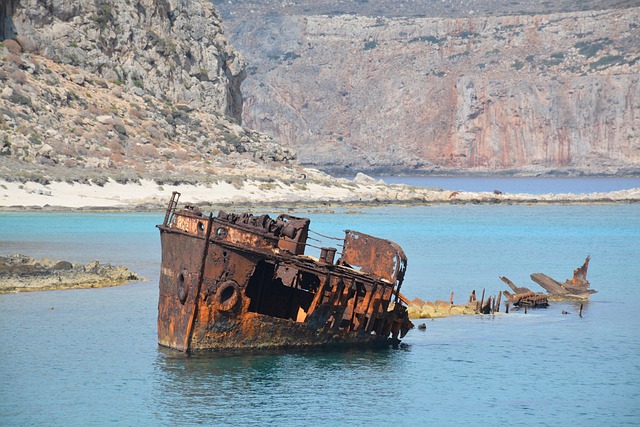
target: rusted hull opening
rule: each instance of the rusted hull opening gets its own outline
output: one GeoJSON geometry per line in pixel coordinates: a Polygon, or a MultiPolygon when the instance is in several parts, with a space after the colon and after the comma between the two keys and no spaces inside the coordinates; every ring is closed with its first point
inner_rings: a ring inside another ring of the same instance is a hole
{"type": "Polygon", "coordinates": [[[303,321],[307,311],[313,300],[313,294],[304,290],[286,286],[280,277],[274,277],[275,270],[274,265],[261,261],[257,265],[256,271],[249,281],[246,292],[246,294],[250,301],[248,311],[284,319],[303,321]]]}
{"type": "Polygon", "coordinates": [[[304,254],[310,220],[283,215],[274,220],[265,215],[257,217],[247,214],[238,215],[221,212],[217,217],[202,215],[198,209],[188,206],[176,212],[177,197],[173,197],[161,226],[162,260],[158,314],[158,340],[161,345],[186,352],[238,348],[296,347],[338,344],[370,344],[396,342],[413,326],[408,318],[406,308],[399,299],[399,290],[407,260],[399,247],[391,242],[358,233],[358,238],[367,244],[352,243],[345,248],[347,259],[358,262],[360,270],[353,268],[342,258],[333,264],[334,248],[325,249],[323,258],[317,260],[304,254]],[[392,262],[380,257],[394,257],[392,262]]]}

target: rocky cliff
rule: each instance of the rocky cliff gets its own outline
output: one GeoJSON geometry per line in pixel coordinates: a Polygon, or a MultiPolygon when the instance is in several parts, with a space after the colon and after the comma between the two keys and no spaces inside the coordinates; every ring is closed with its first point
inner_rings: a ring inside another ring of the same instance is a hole
{"type": "Polygon", "coordinates": [[[243,86],[245,101],[243,117],[248,126],[263,132],[296,149],[301,163],[341,173],[360,170],[387,173],[475,173],[636,174],[640,172],[640,13],[637,2],[563,1],[551,2],[476,1],[410,2],[312,2],[303,0],[274,6],[264,0],[236,2],[215,1],[222,14],[233,44],[247,57],[249,74],[243,86]]]}
{"type": "Polygon", "coordinates": [[[101,183],[108,177],[125,180],[167,175],[169,180],[179,180],[191,175],[219,174],[221,169],[260,168],[269,163],[286,164],[296,157],[291,149],[281,147],[269,137],[241,126],[242,96],[239,87],[246,74],[244,60],[224,37],[218,13],[208,1],[201,0],[4,0],[0,12],[0,174],[9,179],[64,179],[72,181],[92,179],[101,183]]]}
{"type": "Polygon", "coordinates": [[[38,53],[59,63],[77,66],[109,81],[127,86],[139,95],[146,93],[174,102],[185,101],[195,107],[241,119],[242,100],[240,85],[245,75],[243,59],[224,37],[218,12],[207,1],[169,0],[68,0],[6,0],[11,10],[12,33],[25,50],[38,53]]]}

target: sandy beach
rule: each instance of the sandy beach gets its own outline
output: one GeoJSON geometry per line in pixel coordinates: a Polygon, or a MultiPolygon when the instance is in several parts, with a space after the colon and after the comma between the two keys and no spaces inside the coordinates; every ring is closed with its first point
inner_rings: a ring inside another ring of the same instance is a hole
{"type": "Polygon", "coordinates": [[[399,184],[389,185],[361,175],[354,180],[338,179],[332,184],[302,181],[292,184],[275,181],[266,183],[252,180],[230,183],[222,181],[206,184],[158,185],[155,181],[143,179],[138,183],[121,184],[111,180],[102,185],[60,182],[52,182],[45,185],[33,182],[27,183],[0,181],[0,210],[50,209],[55,210],[109,209],[120,210],[162,208],[168,201],[173,191],[182,193],[181,201],[201,205],[238,205],[242,206],[295,205],[339,205],[472,203],[640,203],[640,188],[603,193],[575,194],[495,194],[491,192],[462,192],[433,188],[415,187],[399,184]]]}

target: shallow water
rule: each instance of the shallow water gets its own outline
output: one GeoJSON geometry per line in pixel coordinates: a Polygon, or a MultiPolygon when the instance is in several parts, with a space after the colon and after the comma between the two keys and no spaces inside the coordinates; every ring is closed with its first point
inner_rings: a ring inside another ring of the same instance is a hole
{"type": "Polygon", "coordinates": [[[345,227],[394,240],[405,249],[409,262],[403,293],[410,298],[447,299],[454,290],[456,303],[465,301],[472,289],[492,295],[506,288],[497,276],[505,275],[520,285],[536,289],[528,274],[541,271],[563,282],[588,254],[592,256],[588,278],[597,291],[579,318],[577,304],[554,304],[546,310],[416,321],[427,325],[427,331],[411,330],[400,349],[333,351],[291,351],[187,357],[156,347],[157,288],[160,254],[158,232],[154,225],[162,221],[163,214],[90,214],[0,213],[0,254],[17,252],[81,262],[94,259],[128,266],[150,280],[113,288],[0,295],[0,425],[390,425],[452,425],[503,424],[640,425],[640,316],[636,304],[640,247],[640,207],[636,205],[586,206],[444,206],[367,209],[357,213],[309,214],[314,231],[340,236],[345,227]]]}

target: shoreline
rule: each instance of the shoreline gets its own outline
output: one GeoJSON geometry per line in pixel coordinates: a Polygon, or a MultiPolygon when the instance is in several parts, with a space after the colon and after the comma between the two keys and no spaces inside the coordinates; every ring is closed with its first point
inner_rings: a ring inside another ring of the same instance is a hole
{"type": "Polygon", "coordinates": [[[345,179],[322,182],[315,180],[287,183],[276,180],[269,182],[247,179],[239,183],[218,182],[202,184],[159,185],[152,180],[144,179],[137,183],[118,183],[110,179],[103,185],[60,182],[44,184],[33,182],[22,183],[0,180],[0,212],[44,211],[49,212],[147,212],[164,211],[173,191],[181,192],[181,203],[195,204],[204,209],[210,208],[311,209],[368,208],[385,205],[402,206],[438,205],[509,204],[539,205],[558,204],[572,205],[593,204],[640,204],[640,188],[600,193],[533,194],[454,191],[436,188],[415,187],[404,184],[387,184],[364,175],[360,175],[352,181],[345,179]]]}

